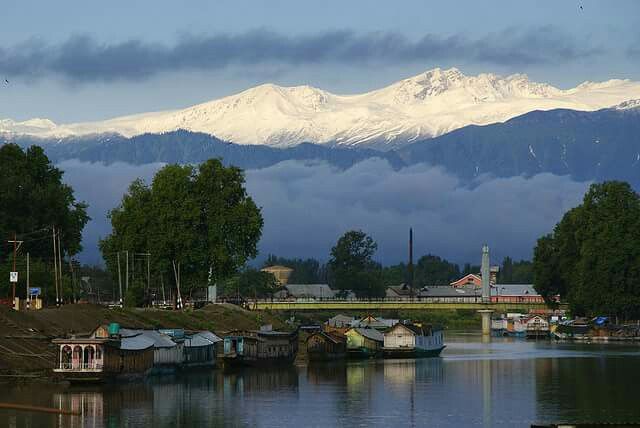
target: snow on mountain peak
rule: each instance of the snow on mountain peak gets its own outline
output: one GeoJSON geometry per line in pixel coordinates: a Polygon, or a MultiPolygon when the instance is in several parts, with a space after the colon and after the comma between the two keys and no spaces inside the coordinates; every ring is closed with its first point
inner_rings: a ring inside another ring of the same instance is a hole
{"type": "Polygon", "coordinates": [[[640,111],[640,99],[635,99],[631,100],[625,101],[613,107],[614,109],[619,110],[624,110],[639,109],[640,111]]]}
{"type": "Polygon", "coordinates": [[[347,145],[362,145],[387,149],[416,140],[439,135],[470,124],[481,125],[503,121],[531,111],[561,108],[580,110],[595,110],[609,107],[631,99],[640,99],[640,83],[623,80],[611,80],[599,83],[586,82],[572,89],[562,90],[545,83],[532,82],[526,74],[514,74],[505,77],[488,73],[469,76],[454,68],[445,69],[435,68],[374,91],[353,95],[338,95],[310,86],[285,87],[272,84],[263,84],[233,95],[179,110],[126,116],[99,122],[58,125],[44,119],[36,119],[24,122],[0,121],[0,132],[50,137],[104,133],[119,133],[127,137],[146,133],[160,133],[183,129],[211,134],[228,141],[240,144],[262,144],[282,147],[307,142],[347,145]]]}

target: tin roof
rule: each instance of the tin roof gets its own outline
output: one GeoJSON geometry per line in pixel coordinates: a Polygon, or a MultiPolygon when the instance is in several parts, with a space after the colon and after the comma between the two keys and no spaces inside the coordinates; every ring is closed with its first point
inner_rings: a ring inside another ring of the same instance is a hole
{"type": "Polygon", "coordinates": [[[491,287],[491,295],[498,296],[538,296],[539,294],[534,288],[532,284],[497,284],[491,287]]]}
{"type": "Polygon", "coordinates": [[[384,341],[384,336],[382,333],[375,329],[371,328],[355,328],[352,330],[354,330],[361,335],[367,338],[375,341],[382,342],[384,341]]]}
{"type": "Polygon", "coordinates": [[[176,342],[173,341],[169,336],[154,330],[148,330],[128,329],[124,328],[120,330],[120,334],[122,338],[142,336],[153,342],[152,343],[155,348],[169,348],[177,346],[176,342]]]}
{"type": "Polygon", "coordinates": [[[136,335],[138,336],[125,337],[121,338],[120,345],[120,349],[125,350],[144,350],[150,348],[154,346],[154,341],[142,335],[136,335]]]}

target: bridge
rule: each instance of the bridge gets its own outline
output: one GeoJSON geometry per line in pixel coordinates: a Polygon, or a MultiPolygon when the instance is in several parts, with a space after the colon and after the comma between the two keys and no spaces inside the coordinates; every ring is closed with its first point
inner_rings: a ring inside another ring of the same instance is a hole
{"type": "MultiPolygon", "coordinates": [[[[523,312],[552,310],[549,306],[543,303],[517,302],[495,302],[491,303],[471,302],[432,302],[417,300],[327,300],[319,301],[300,299],[293,301],[282,300],[278,301],[252,301],[248,303],[248,307],[253,310],[290,311],[309,311],[330,310],[334,311],[361,310],[373,311],[378,310],[485,310],[500,312],[518,311],[523,312]]],[[[560,309],[565,309],[564,305],[560,305],[560,309]]]]}

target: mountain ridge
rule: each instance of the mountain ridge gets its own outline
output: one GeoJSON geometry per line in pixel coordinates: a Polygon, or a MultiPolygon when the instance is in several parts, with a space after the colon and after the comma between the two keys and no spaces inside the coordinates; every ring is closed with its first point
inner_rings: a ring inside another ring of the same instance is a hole
{"type": "Polygon", "coordinates": [[[592,111],[640,98],[640,82],[615,79],[603,82],[585,82],[571,89],[560,89],[545,83],[532,82],[524,73],[504,77],[488,72],[469,77],[456,68],[444,70],[437,68],[399,81],[380,89],[353,95],[339,95],[306,85],[287,87],[270,84],[259,85],[236,94],[181,109],[124,116],[102,121],[58,125],[47,119],[33,119],[22,122],[0,119],[0,134],[6,136],[24,136],[50,138],[78,137],[99,134],[118,134],[127,137],[184,130],[208,134],[237,144],[291,147],[304,142],[334,146],[374,148],[380,150],[392,150],[422,139],[436,137],[469,125],[483,125],[502,122],[531,111],[561,108],[592,111]]]}

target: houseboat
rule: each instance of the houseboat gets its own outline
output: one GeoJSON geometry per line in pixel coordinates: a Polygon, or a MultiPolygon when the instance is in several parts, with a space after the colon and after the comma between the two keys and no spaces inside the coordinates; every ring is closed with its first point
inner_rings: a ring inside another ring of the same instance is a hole
{"type": "Polygon", "coordinates": [[[346,339],[347,356],[351,358],[369,358],[378,356],[381,354],[384,342],[384,337],[381,332],[373,328],[351,328],[345,333],[346,339]]]}
{"type": "Polygon", "coordinates": [[[591,340],[591,333],[590,335],[591,326],[587,320],[581,319],[577,319],[573,320],[569,320],[560,322],[552,333],[552,337],[559,340],[591,340]]]}
{"type": "Polygon", "coordinates": [[[307,353],[309,361],[327,360],[331,360],[343,358],[346,356],[346,338],[337,334],[323,331],[311,334],[307,340],[307,353]]]}
{"type": "Polygon", "coordinates": [[[526,323],[527,315],[515,313],[510,313],[505,316],[492,320],[491,325],[491,332],[493,336],[512,337],[526,337],[526,323]]]}
{"type": "Polygon", "coordinates": [[[533,315],[524,319],[525,330],[527,339],[533,339],[548,338],[550,333],[550,326],[548,321],[546,318],[539,315],[533,315]]]}
{"type": "Polygon", "coordinates": [[[223,362],[226,367],[249,365],[265,365],[292,364],[296,357],[298,349],[298,331],[290,332],[281,332],[272,330],[270,326],[263,326],[259,331],[236,331],[224,337],[223,356],[223,362]]]}
{"type": "Polygon", "coordinates": [[[383,352],[385,357],[396,358],[438,357],[445,347],[444,342],[444,335],[442,329],[431,326],[425,326],[417,323],[413,324],[409,323],[398,323],[384,333],[384,341],[383,352]]]}
{"type": "Polygon", "coordinates": [[[102,326],[97,328],[89,337],[76,337],[56,339],[52,341],[58,348],[58,361],[53,371],[67,380],[73,382],[92,382],[108,380],[116,378],[128,378],[145,376],[152,370],[154,362],[154,342],[143,336],[121,337],[118,324],[111,324],[108,329],[102,326]]]}
{"type": "Polygon", "coordinates": [[[215,366],[216,358],[216,344],[223,340],[209,331],[202,331],[197,333],[186,335],[184,342],[184,353],[183,368],[210,367],[215,366]]]}
{"type": "Polygon", "coordinates": [[[153,343],[153,351],[154,359],[151,374],[166,374],[173,373],[178,370],[183,363],[184,359],[184,343],[178,339],[174,341],[172,337],[159,331],[153,330],[132,329],[122,328],[120,331],[120,336],[127,339],[139,337],[147,339],[153,343]]]}

